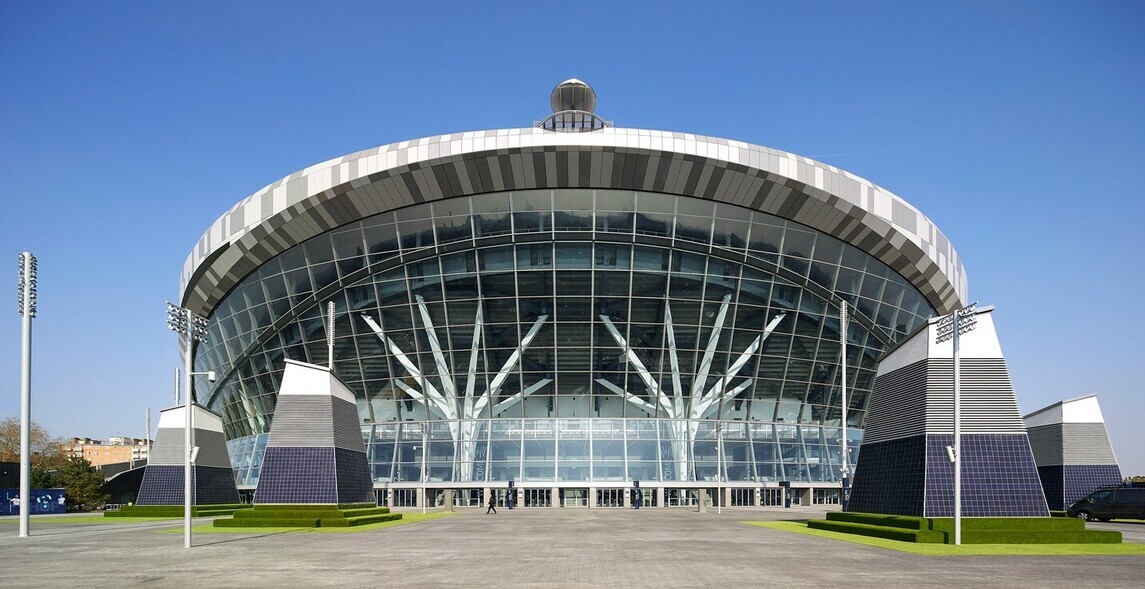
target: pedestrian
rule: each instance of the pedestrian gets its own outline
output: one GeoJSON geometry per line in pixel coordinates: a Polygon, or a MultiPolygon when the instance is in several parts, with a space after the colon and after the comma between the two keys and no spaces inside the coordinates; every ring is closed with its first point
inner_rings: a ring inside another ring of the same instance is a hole
{"type": "Polygon", "coordinates": [[[496,497],[495,493],[490,493],[488,504],[488,508],[486,514],[492,513],[495,514],[497,513],[496,506],[496,497]]]}

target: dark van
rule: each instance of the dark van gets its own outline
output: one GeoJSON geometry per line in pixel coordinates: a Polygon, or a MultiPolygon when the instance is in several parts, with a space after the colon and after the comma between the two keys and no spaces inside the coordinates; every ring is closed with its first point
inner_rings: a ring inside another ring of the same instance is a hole
{"type": "Polygon", "coordinates": [[[1069,517],[1076,517],[1088,521],[1107,521],[1111,519],[1145,519],[1145,488],[1136,488],[1124,487],[1098,490],[1070,505],[1066,512],[1069,517]]]}

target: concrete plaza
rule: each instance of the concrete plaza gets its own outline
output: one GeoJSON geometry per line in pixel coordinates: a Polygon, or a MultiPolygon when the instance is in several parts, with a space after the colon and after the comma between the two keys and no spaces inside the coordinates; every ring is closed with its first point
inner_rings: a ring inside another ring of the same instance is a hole
{"type": "MultiPolygon", "coordinates": [[[[0,522],[0,587],[502,587],[898,587],[1102,587],[1140,587],[1145,579],[1145,556],[968,556],[946,557],[921,556],[742,524],[746,520],[805,519],[824,515],[821,509],[804,507],[784,510],[731,508],[701,513],[686,509],[501,509],[498,515],[485,515],[484,509],[465,509],[450,517],[359,533],[197,533],[192,550],[184,549],[182,533],[161,533],[181,529],[181,520],[138,523],[45,523],[34,517],[31,538],[18,538],[14,517],[0,522]]],[[[1116,524],[1129,541],[1145,541],[1145,523],[1116,524]]]]}

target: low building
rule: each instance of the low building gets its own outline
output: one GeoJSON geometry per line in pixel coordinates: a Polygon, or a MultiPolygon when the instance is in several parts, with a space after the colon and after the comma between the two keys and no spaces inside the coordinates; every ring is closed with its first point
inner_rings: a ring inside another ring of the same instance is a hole
{"type": "Polygon", "coordinates": [[[63,452],[69,457],[85,458],[94,466],[119,463],[132,463],[142,461],[146,461],[149,455],[150,440],[122,437],[111,437],[104,441],[88,438],[74,438],[63,444],[63,452]]]}
{"type": "Polygon", "coordinates": [[[1055,403],[1029,414],[1024,417],[1037,467],[1050,509],[1061,510],[1100,487],[1121,484],[1122,477],[1108,434],[1096,394],[1055,403]]]}

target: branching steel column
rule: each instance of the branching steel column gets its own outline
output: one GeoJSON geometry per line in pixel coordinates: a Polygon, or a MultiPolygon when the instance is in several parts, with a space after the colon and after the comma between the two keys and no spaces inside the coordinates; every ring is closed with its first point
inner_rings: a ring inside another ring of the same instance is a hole
{"type": "MultiPolygon", "coordinates": [[[[695,376],[690,397],[686,401],[683,397],[678,356],[670,307],[665,307],[665,323],[673,383],[673,399],[669,399],[659,384],[635,354],[611,320],[605,315],[599,316],[608,331],[624,352],[624,356],[637,370],[649,391],[663,407],[668,418],[673,435],[672,443],[679,474],[690,472],[689,464],[700,420],[706,417],[717,402],[736,397],[751,386],[752,380],[746,380],[728,390],[728,385],[748,363],[787,314],[779,314],[770,321],[762,333],[743,351],[719,380],[705,392],[703,387],[708,377],[731,297],[727,295],[724,299],[714,324],[699,371],[695,376]]],[[[656,406],[621,387],[604,379],[596,379],[598,384],[653,416],[657,414],[656,406]]]]}
{"type": "MultiPolygon", "coordinates": [[[[469,366],[463,397],[459,396],[454,379],[423,297],[416,296],[423,327],[433,354],[441,386],[440,391],[401,349],[384,334],[380,326],[369,316],[362,315],[363,319],[405,369],[422,386],[420,391],[395,378],[394,385],[426,408],[426,420],[429,420],[429,409],[436,409],[448,422],[455,449],[455,461],[461,465],[470,464],[476,453],[478,420],[488,406],[490,418],[551,383],[553,379],[543,379],[498,403],[492,405],[502,386],[546,321],[549,315],[540,315],[518,346],[502,366],[484,393],[474,396],[477,374],[477,365],[483,322],[481,310],[478,306],[470,351],[469,366]]],[[[458,480],[466,481],[472,478],[467,468],[458,468],[458,480]]]]}

